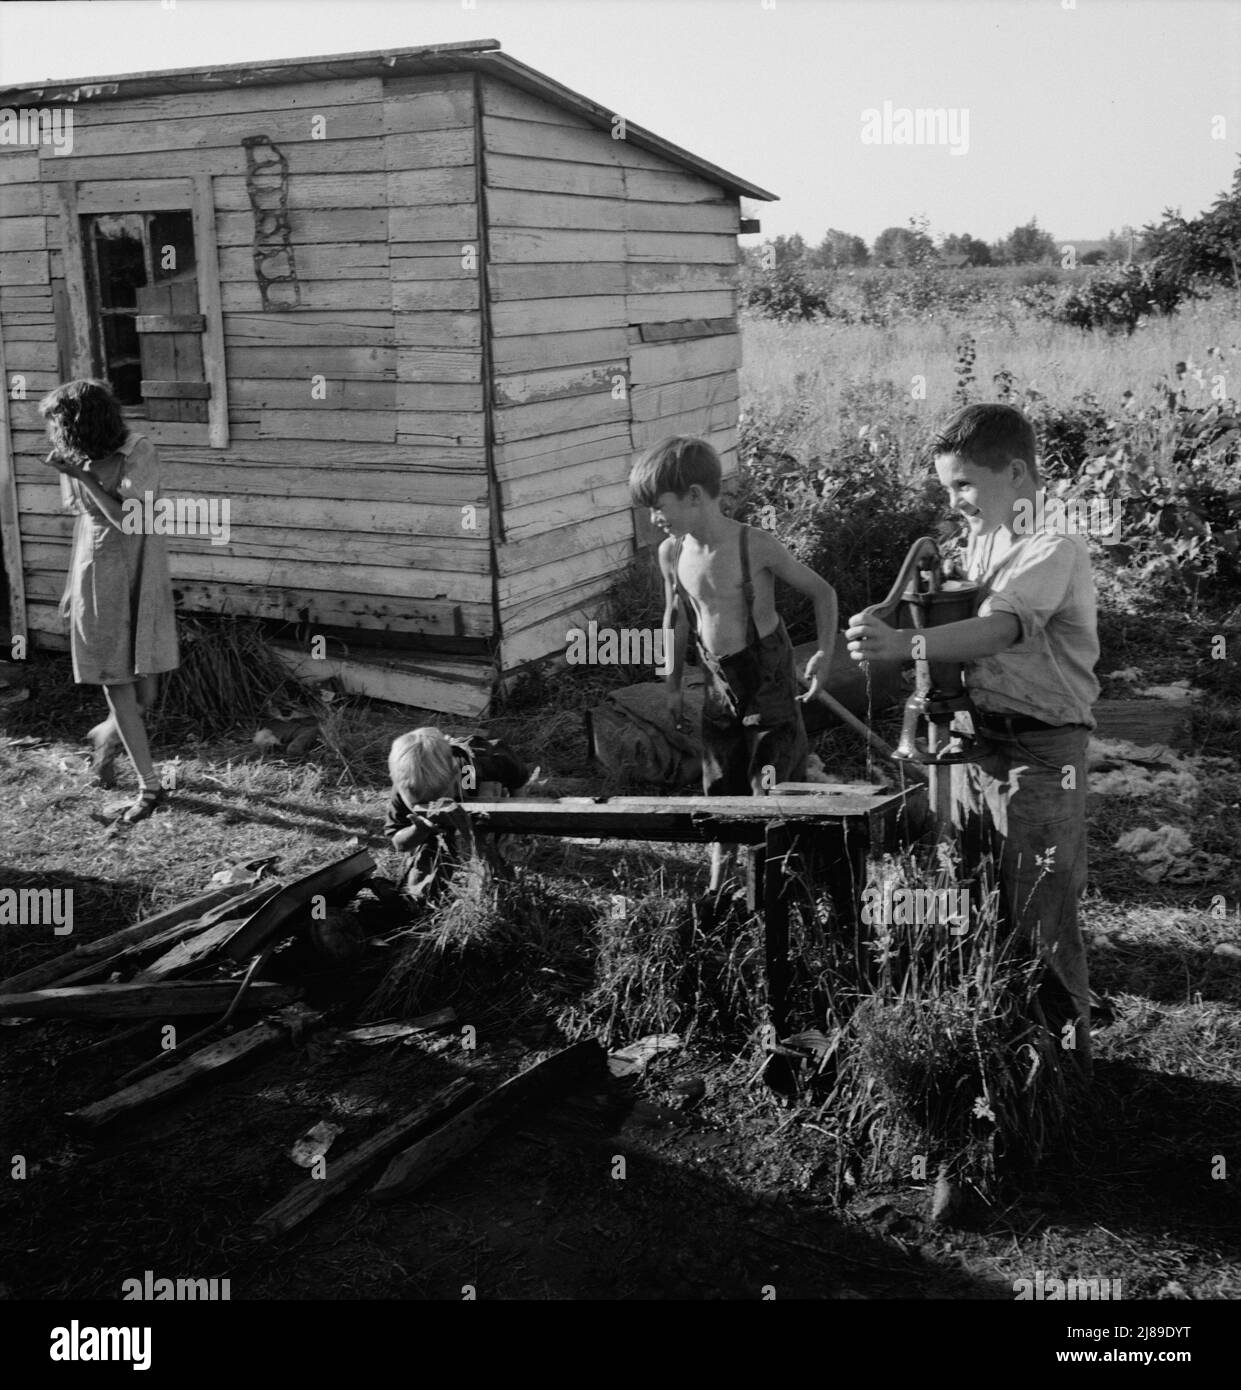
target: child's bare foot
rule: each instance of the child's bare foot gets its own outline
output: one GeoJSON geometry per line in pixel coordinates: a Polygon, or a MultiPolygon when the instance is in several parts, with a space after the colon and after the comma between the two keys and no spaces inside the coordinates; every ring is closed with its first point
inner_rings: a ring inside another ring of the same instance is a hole
{"type": "Polygon", "coordinates": [[[91,766],[98,785],[104,788],[113,788],[117,782],[115,760],[122,747],[119,737],[111,720],[94,727],[87,736],[93,747],[91,766]]]}

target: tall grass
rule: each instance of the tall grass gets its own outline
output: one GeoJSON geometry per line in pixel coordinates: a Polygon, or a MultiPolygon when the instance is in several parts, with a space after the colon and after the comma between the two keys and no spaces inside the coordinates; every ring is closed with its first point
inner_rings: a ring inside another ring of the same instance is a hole
{"type": "Polygon", "coordinates": [[[236,728],[256,723],[273,700],[318,702],[315,695],[295,679],[265,638],[261,625],[252,620],[228,616],[196,617],[181,615],[177,622],[181,661],[179,668],[163,679],[156,720],[190,723],[201,738],[219,735],[236,728]]]}
{"type": "Polygon", "coordinates": [[[1230,391],[1241,371],[1240,305],[1236,294],[1221,292],[1206,301],[1184,305],[1175,315],[1153,318],[1133,336],[1101,340],[1097,335],[1016,311],[1007,320],[975,315],[951,315],[935,321],[904,322],[888,328],[827,322],[783,324],[748,316],[744,325],[744,363],[741,373],[741,409],[778,410],[807,394],[816,408],[805,420],[800,446],[814,454],[826,426],[846,408],[849,389],[891,382],[907,409],[910,426],[926,430],[951,407],[955,383],[955,346],[967,331],[977,343],[976,373],[984,400],[993,376],[1003,368],[1048,396],[1066,402],[1088,388],[1104,403],[1120,409],[1126,389],[1141,393],[1160,379],[1169,377],[1178,361],[1205,361],[1209,346],[1223,350],[1230,360],[1230,391]],[[925,383],[925,399],[914,396],[920,377],[925,383]]]}
{"type": "Polygon", "coordinates": [[[922,1172],[974,1189],[986,1199],[994,1195],[1001,1170],[1031,1167],[1068,1136],[1071,1095],[1081,1082],[1076,1064],[1068,1064],[1044,1018],[1036,989],[1043,969],[1004,931],[991,865],[982,864],[973,878],[961,879],[952,860],[941,853],[933,865],[911,852],[870,864],[867,884],[886,902],[909,889],[966,890],[969,919],[957,924],[923,913],[923,920],[859,925],[851,940],[838,931],[824,933],[808,984],[820,1010],[816,1024],[824,1029],[820,1067],[828,1091],[819,1113],[842,1159],[857,1155],[875,1177],[900,1180],[922,1172]]]}
{"type": "Polygon", "coordinates": [[[545,1023],[554,1014],[567,982],[583,974],[586,934],[598,908],[581,887],[521,872],[513,879],[497,879],[480,859],[473,858],[460,865],[443,900],[392,940],[393,960],[367,1006],[369,1018],[410,1017],[450,1004],[469,1005],[471,1023],[494,1026],[508,1033],[531,1022],[545,1023]]]}

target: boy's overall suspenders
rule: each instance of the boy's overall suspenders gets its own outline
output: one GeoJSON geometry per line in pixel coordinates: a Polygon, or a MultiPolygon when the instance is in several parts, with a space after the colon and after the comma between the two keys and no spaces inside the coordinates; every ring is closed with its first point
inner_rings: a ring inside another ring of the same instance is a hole
{"type": "MultiPolygon", "coordinates": [[[[754,600],[754,588],[751,575],[748,550],[749,527],[742,524],[739,537],[742,580],[742,591],[746,606],[747,624],[746,648],[756,645],[761,639],[753,616],[754,600]]],[[[714,656],[706,648],[700,635],[697,607],[680,580],[679,565],[684,537],[678,537],[674,557],[674,575],[679,596],[684,600],[692,634],[699,646],[699,650],[708,656],[714,656]]]]}

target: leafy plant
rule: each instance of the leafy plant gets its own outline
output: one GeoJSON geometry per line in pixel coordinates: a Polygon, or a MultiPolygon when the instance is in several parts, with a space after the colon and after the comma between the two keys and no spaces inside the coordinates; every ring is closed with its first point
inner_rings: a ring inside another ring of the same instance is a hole
{"type": "MultiPolygon", "coordinates": [[[[814,401],[803,391],[782,412],[749,411],[741,423],[741,470],[734,503],[737,518],[775,530],[796,558],[830,580],[836,590],[844,617],[881,598],[913,539],[935,528],[942,505],[921,463],[925,422],[891,382],[848,389],[825,446],[808,455],[804,445],[811,432],[814,401]]],[[[792,633],[810,632],[810,605],[801,595],[779,594],[779,604],[792,633]]]]}
{"type": "Polygon", "coordinates": [[[827,296],[811,282],[803,268],[797,263],[779,263],[771,271],[757,272],[749,270],[743,280],[741,293],[742,303],[762,315],[783,322],[829,317],[830,311],[827,296]]]}
{"type": "Polygon", "coordinates": [[[968,404],[976,381],[974,373],[974,364],[976,360],[976,349],[975,340],[971,334],[965,333],[959,341],[956,350],[956,362],[954,368],[957,380],[953,395],[954,406],[962,407],[968,404]]]}
{"type": "Polygon", "coordinates": [[[1048,311],[1050,317],[1083,329],[1101,328],[1108,332],[1133,333],[1143,320],[1153,314],[1171,314],[1183,300],[1203,297],[1188,280],[1167,264],[1157,260],[1148,263],[1113,266],[1097,270],[1084,283],[1062,291],[1048,311]]]}
{"type": "Polygon", "coordinates": [[[1185,219],[1172,210],[1166,210],[1162,224],[1145,228],[1145,249],[1160,261],[1168,274],[1180,281],[1190,281],[1198,277],[1231,285],[1241,291],[1241,163],[1234,174],[1231,192],[1220,194],[1212,208],[1198,219],[1185,219]]]}

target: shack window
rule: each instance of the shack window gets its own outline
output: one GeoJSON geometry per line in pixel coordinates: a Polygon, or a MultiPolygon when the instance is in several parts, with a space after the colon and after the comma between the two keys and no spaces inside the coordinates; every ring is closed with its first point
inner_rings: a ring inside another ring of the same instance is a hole
{"type": "Polygon", "coordinates": [[[200,308],[193,214],[188,210],[155,210],[82,216],[82,236],[96,369],[109,381],[128,415],[146,420],[207,424],[211,390],[204,373],[203,336],[206,324],[200,308]]]}

